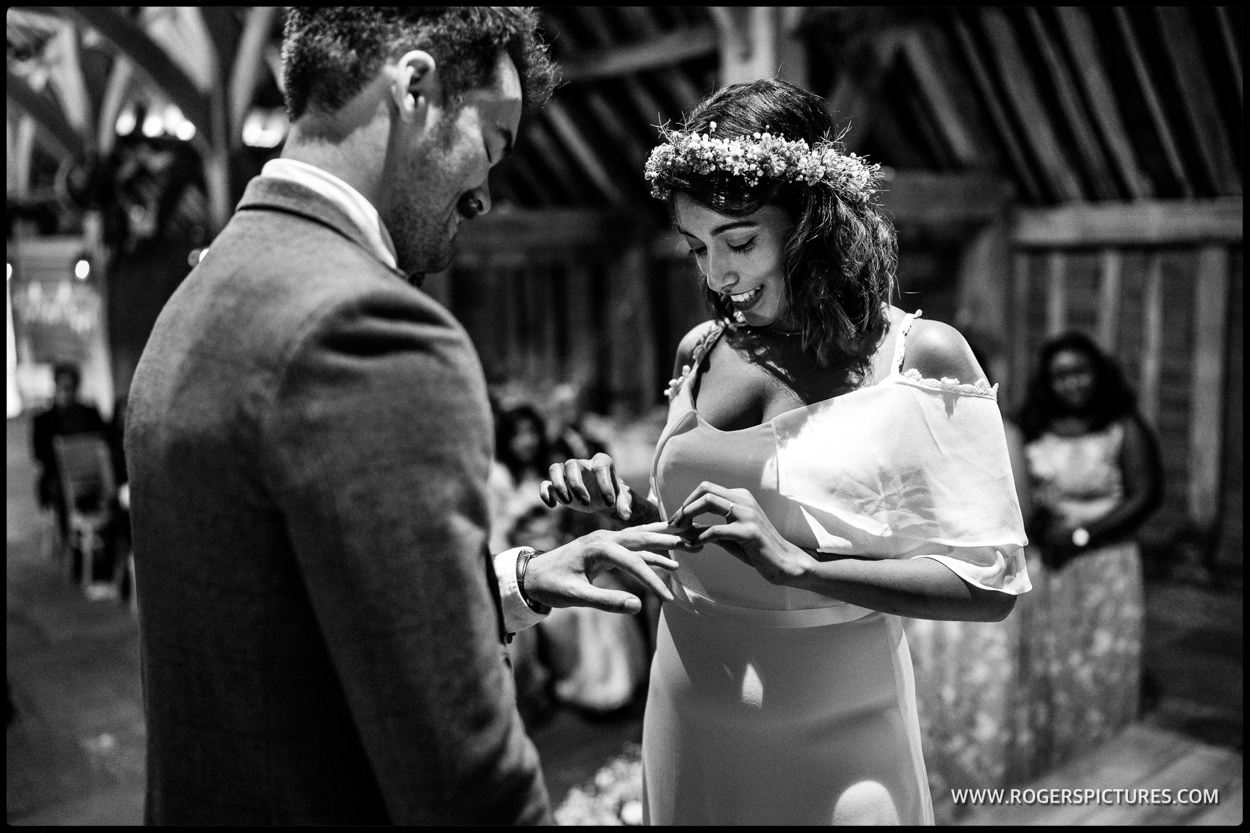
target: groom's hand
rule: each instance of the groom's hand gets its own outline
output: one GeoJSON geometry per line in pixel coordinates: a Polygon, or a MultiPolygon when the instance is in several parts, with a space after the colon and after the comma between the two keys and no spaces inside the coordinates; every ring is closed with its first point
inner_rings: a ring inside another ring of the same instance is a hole
{"type": "Polygon", "coordinates": [[[589,459],[571,459],[561,463],[554,463],[549,468],[549,478],[540,484],[540,497],[549,508],[564,506],[580,511],[592,513],[600,512],[609,513],[623,521],[630,521],[635,500],[632,490],[617,474],[614,460],[608,454],[600,452],[589,459]]]}
{"type": "Polygon", "coordinates": [[[559,547],[531,558],[525,575],[524,592],[533,601],[553,607],[586,607],[620,613],[638,613],[642,608],[642,600],[628,591],[593,585],[595,577],[606,571],[619,570],[629,574],[662,599],[672,600],[672,594],[656,570],[673,571],[679,564],[664,553],[669,550],[693,548],[689,541],[673,532],[664,521],[615,531],[596,530],[559,547]]]}

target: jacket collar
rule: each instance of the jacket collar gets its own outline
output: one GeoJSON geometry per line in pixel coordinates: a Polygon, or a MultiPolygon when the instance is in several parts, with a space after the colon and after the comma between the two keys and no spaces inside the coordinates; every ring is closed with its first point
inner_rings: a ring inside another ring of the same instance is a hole
{"type": "Polygon", "coordinates": [[[294,181],[275,177],[257,176],[249,182],[237,206],[237,211],[254,210],[280,211],[300,216],[328,227],[349,239],[367,251],[382,265],[408,282],[408,275],[378,259],[372,245],[358,225],[336,203],[309,187],[294,181]]]}

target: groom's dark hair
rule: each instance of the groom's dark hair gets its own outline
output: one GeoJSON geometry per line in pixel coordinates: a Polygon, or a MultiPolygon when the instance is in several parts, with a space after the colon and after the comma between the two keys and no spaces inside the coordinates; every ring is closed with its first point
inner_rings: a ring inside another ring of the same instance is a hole
{"type": "Polygon", "coordinates": [[[284,95],[288,117],[292,122],[308,112],[334,113],[360,92],[384,63],[416,48],[431,53],[438,65],[445,93],[453,104],[463,92],[491,83],[500,51],[509,54],[521,79],[523,105],[529,110],[542,106],[550,97],[556,84],[556,69],[538,32],[538,16],[532,8],[475,6],[447,7],[392,7],[350,6],[346,7],[291,7],[286,11],[282,52],[284,95]]]}

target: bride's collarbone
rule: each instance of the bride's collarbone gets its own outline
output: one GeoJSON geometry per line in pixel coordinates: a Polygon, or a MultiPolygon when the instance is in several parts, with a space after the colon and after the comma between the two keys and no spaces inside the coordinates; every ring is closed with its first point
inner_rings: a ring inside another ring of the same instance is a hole
{"type": "Polygon", "coordinates": [[[792,363],[782,366],[750,360],[736,354],[712,365],[702,376],[698,388],[698,410],[703,419],[723,430],[737,430],[761,424],[782,413],[849,392],[859,386],[856,381],[834,371],[803,363],[792,363]]]}

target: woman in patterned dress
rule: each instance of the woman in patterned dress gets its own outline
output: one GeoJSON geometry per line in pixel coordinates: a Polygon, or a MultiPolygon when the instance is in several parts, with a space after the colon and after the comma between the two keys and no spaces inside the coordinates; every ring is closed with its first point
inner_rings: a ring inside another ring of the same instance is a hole
{"type": "Polygon", "coordinates": [[[1019,745],[1026,755],[1026,775],[1045,771],[1098,747],[1137,718],[1141,686],[1144,601],[1142,557],[1133,535],[1162,501],[1161,467],[1153,433],[1136,409],[1136,399],[1117,364],[1084,334],[1072,332],[1044,344],[1018,422],[1023,434],[1034,509],[1028,521],[1030,570],[1035,589],[1018,609],[1022,624],[1025,689],[1028,706],[1027,725],[1019,745]]]}

